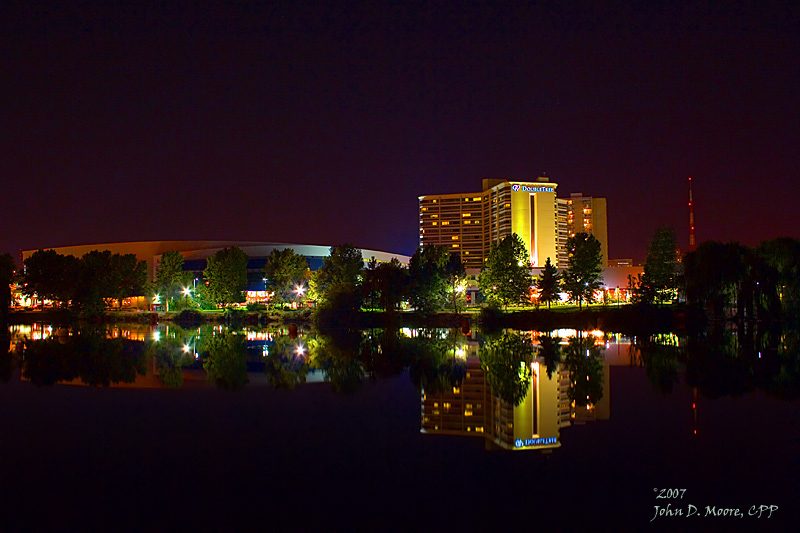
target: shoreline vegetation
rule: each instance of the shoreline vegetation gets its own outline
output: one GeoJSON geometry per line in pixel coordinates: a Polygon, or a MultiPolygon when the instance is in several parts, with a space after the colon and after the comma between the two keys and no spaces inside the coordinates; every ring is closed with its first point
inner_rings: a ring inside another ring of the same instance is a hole
{"type": "Polygon", "coordinates": [[[664,306],[627,305],[618,307],[606,306],[556,309],[513,309],[505,311],[491,307],[471,308],[460,313],[439,312],[426,315],[411,311],[368,311],[348,312],[327,310],[315,313],[310,309],[283,311],[257,311],[233,310],[214,312],[187,311],[177,312],[113,311],[88,321],[67,310],[15,311],[8,314],[7,324],[26,324],[47,322],[55,324],[68,324],[74,322],[118,322],[196,324],[210,323],[251,325],[288,324],[305,324],[323,329],[338,328],[401,327],[449,327],[467,330],[476,327],[486,330],[509,328],[518,329],[552,330],[566,328],[585,330],[604,329],[617,332],[687,330],[702,328],[706,322],[703,313],[683,306],[664,306]]]}

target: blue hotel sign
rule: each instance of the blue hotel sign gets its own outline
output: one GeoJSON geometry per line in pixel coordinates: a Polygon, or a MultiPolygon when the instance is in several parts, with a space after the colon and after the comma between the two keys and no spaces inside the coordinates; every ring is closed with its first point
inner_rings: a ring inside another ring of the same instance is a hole
{"type": "Polygon", "coordinates": [[[525,192],[554,192],[553,187],[541,186],[529,186],[525,185],[513,184],[511,187],[514,192],[522,191],[525,192]]]}
{"type": "Polygon", "coordinates": [[[548,444],[557,444],[557,437],[549,437],[547,438],[538,438],[520,439],[516,439],[515,444],[516,448],[548,444]]]}

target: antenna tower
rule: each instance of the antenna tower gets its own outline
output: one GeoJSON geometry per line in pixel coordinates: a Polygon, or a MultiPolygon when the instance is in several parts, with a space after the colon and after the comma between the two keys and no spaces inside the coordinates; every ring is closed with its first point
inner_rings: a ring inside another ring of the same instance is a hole
{"type": "Polygon", "coordinates": [[[689,251],[695,251],[696,247],[695,236],[694,213],[693,207],[692,184],[692,179],[690,176],[688,179],[689,200],[688,204],[689,210],[689,251]]]}

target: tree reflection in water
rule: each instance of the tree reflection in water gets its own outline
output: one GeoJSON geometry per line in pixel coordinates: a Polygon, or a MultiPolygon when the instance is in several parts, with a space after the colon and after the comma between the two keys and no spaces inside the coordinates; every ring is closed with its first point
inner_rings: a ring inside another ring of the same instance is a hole
{"type": "Polygon", "coordinates": [[[0,329],[0,382],[8,382],[11,378],[16,367],[16,355],[11,346],[11,340],[7,328],[0,329]]]}
{"type": "Polygon", "coordinates": [[[302,341],[286,336],[279,336],[274,339],[274,344],[268,349],[264,369],[269,384],[274,388],[282,388],[292,390],[298,385],[305,382],[309,367],[306,358],[307,347],[303,345],[302,341]]]}
{"type": "Polygon", "coordinates": [[[571,384],[569,396],[576,406],[596,405],[603,396],[603,359],[600,346],[598,346],[593,335],[584,335],[580,333],[576,336],[570,337],[565,351],[564,362],[570,374],[571,384]]]}
{"type": "Polygon", "coordinates": [[[366,375],[364,367],[358,356],[362,334],[357,330],[344,329],[333,334],[323,335],[317,335],[314,342],[309,342],[310,362],[312,368],[325,372],[325,380],[329,382],[333,391],[339,393],[352,393],[360,388],[366,375]]]}
{"type": "MultiPolygon", "coordinates": [[[[358,390],[367,378],[378,379],[396,375],[406,370],[415,386],[432,394],[457,388],[465,377],[468,345],[475,349],[493,394],[516,406],[528,394],[532,376],[531,363],[538,360],[549,379],[564,368],[570,373],[570,398],[577,406],[596,404],[603,395],[603,360],[597,339],[582,333],[565,341],[547,332],[532,335],[510,330],[488,339],[454,329],[400,329],[338,330],[325,335],[306,332],[301,337],[282,335],[280,330],[270,329],[250,333],[267,340],[248,361],[246,334],[208,325],[189,331],[170,324],[166,335],[163,328],[137,335],[151,339],[145,342],[125,339],[114,327],[81,324],[42,340],[21,340],[18,350],[9,350],[13,336],[7,333],[0,338],[0,382],[10,380],[18,364],[23,378],[41,386],[77,380],[90,385],[128,384],[145,375],[150,360],[162,385],[169,387],[182,386],[185,368],[204,368],[209,382],[232,391],[248,384],[248,364],[262,366],[268,382],[274,388],[293,389],[307,381],[310,371],[320,371],[335,392],[348,393],[358,390]],[[159,341],[150,338],[162,334],[159,341]]],[[[718,327],[690,336],[678,336],[673,333],[643,333],[636,336],[631,351],[654,387],[668,394],[682,378],[706,397],[737,396],[759,389],[783,399],[800,398],[800,333],[794,329],[747,326],[736,329],[718,327]]]]}
{"type": "MultiPolygon", "coordinates": [[[[194,358],[193,354],[188,353],[187,347],[193,345],[197,341],[189,340],[182,342],[176,337],[148,341],[146,354],[152,358],[158,370],[159,381],[166,387],[175,388],[182,386],[184,379],[183,372],[183,368],[189,366],[194,362],[194,358]]],[[[182,338],[186,335],[181,333],[180,337],[182,338]]],[[[181,328],[174,328],[178,330],[182,332],[181,328]]]]}
{"type": "Polygon", "coordinates": [[[519,406],[526,396],[531,383],[532,372],[531,365],[533,358],[533,345],[531,341],[514,332],[503,332],[500,336],[486,341],[481,347],[480,352],[481,366],[485,373],[487,383],[494,394],[515,406],[519,406]]]}
{"type": "Polygon", "coordinates": [[[246,351],[246,336],[235,334],[226,329],[209,336],[201,337],[200,352],[203,359],[203,368],[206,372],[208,380],[221,388],[232,390],[239,390],[249,382],[247,370],[246,351]]]}
{"type": "Polygon", "coordinates": [[[740,328],[734,331],[717,328],[702,334],[685,339],[685,350],[682,356],[686,369],[686,380],[692,386],[696,386],[703,395],[712,398],[727,396],[740,396],[755,390],[762,390],[781,399],[795,399],[800,397],[800,334],[797,330],[776,328],[759,330],[740,328]]]}
{"type": "Polygon", "coordinates": [[[419,329],[414,337],[404,339],[404,344],[409,362],[409,373],[412,381],[418,389],[433,393],[439,393],[460,385],[466,374],[464,355],[459,347],[464,344],[465,335],[457,329],[441,330],[435,329],[419,329]]]}
{"type": "Polygon", "coordinates": [[[37,385],[52,385],[56,383],[78,379],[86,384],[94,386],[107,386],[118,383],[133,383],[138,375],[144,375],[146,371],[146,357],[143,352],[141,343],[120,338],[108,338],[105,329],[85,326],[75,330],[68,336],[50,337],[43,340],[25,340],[22,376],[37,385]]]}

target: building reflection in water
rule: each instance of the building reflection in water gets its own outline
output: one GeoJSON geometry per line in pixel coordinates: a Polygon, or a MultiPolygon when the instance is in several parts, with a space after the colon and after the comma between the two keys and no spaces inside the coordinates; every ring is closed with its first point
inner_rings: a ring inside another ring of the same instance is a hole
{"type": "MultiPolygon", "coordinates": [[[[469,339],[463,350],[466,370],[462,382],[442,392],[421,390],[421,432],[427,434],[474,436],[485,438],[487,448],[510,450],[550,450],[561,446],[561,428],[597,420],[607,420],[610,415],[610,382],[607,362],[602,359],[602,395],[597,402],[580,405],[570,398],[571,374],[566,363],[559,362],[548,374],[545,358],[536,356],[530,364],[530,375],[526,393],[517,405],[495,394],[487,382],[486,370],[482,367],[479,355],[479,342],[469,339]]],[[[601,337],[590,334],[582,334],[601,350],[607,348],[601,337]]],[[[565,330],[551,333],[552,338],[575,338],[578,332],[565,330]]],[[[531,339],[537,339],[539,334],[531,332],[531,339]]],[[[562,349],[568,345],[568,341],[562,340],[562,349]]],[[[620,348],[627,351],[628,345],[620,348]]]]}

